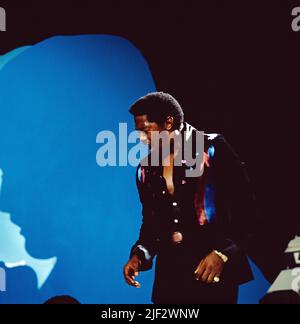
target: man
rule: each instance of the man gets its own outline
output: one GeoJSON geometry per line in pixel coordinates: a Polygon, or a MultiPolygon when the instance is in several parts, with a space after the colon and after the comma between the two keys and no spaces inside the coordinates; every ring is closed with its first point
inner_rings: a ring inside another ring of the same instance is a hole
{"type": "MultiPolygon", "coordinates": [[[[143,208],[143,220],[138,241],[132,247],[129,260],[124,268],[124,277],[128,284],[137,288],[141,286],[135,279],[139,272],[151,269],[153,258],[157,257],[152,299],[153,303],[237,303],[238,286],[253,279],[251,269],[245,253],[253,228],[256,212],[254,198],[242,163],[221,135],[213,134],[204,134],[204,151],[202,164],[203,172],[199,177],[188,177],[186,171],[190,168],[184,158],[180,166],[174,163],[178,153],[178,147],[171,141],[170,153],[161,156],[159,166],[140,164],[137,169],[137,185],[143,208]],[[163,163],[167,158],[170,163],[163,163]]],[[[198,131],[184,121],[183,110],[177,101],[169,94],[159,92],[150,94],[141,98],[130,108],[130,112],[134,117],[136,129],[141,132],[141,138],[151,149],[148,162],[156,151],[161,152],[161,146],[154,145],[152,134],[167,131],[171,139],[178,133],[182,134],[184,146],[198,131]]]]}

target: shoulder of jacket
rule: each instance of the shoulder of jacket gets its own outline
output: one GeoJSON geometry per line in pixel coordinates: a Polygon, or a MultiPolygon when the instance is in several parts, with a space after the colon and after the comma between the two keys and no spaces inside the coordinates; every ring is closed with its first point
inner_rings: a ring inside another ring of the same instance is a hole
{"type": "Polygon", "coordinates": [[[208,142],[212,143],[224,141],[225,139],[223,135],[222,134],[214,133],[204,133],[205,138],[208,142]]]}
{"type": "MultiPolygon", "coordinates": [[[[224,141],[225,139],[223,135],[218,133],[206,133],[204,130],[204,137],[205,141],[211,142],[218,141],[224,141]]],[[[188,138],[194,132],[198,132],[200,131],[193,126],[186,122],[184,123],[184,127],[183,129],[185,133],[186,131],[186,137],[188,138]]]]}

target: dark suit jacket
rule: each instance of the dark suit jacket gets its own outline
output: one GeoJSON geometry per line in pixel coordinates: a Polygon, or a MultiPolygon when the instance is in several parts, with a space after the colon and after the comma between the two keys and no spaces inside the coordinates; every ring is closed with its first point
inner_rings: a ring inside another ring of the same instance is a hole
{"type": "MultiPolygon", "coordinates": [[[[222,135],[205,134],[205,150],[207,153],[209,148],[213,148],[214,155],[210,162],[210,167],[204,173],[208,172],[213,180],[215,213],[214,217],[201,226],[196,219],[198,207],[195,203],[193,211],[195,222],[190,222],[184,230],[193,234],[188,248],[191,254],[198,255],[197,237],[201,238],[202,251],[198,256],[208,254],[214,249],[219,250],[230,258],[222,275],[227,281],[237,285],[244,283],[253,279],[252,272],[246,256],[247,245],[257,226],[257,212],[255,199],[244,165],[222,135]]],[[[142,270],[147,270],[151,268],[153,259],[156,255],[160,255],[167,245],[165,237],[168,231],[168,220],[162,215],[160,199],[158,190],[159,184],[159,179],[162,175],[162,167],[146,167],[139,165],[137,169],[137,175],[136,180],[142,206],[143,220],[138,241],[132,247],[130,255],[137,254],[142,260],[142,270]]],[[[203,190],[197,184],[202,178],[186,178],[185,174],[186,166],[174,168],[174,182],[182,183],[182,180],[191,185],[180,189],[191,195],[197,194],[197,190],[203,190]]],[[[185,122],[183,132],[188,131],[194,134],[197,130],[185,122]]],[[[162,266],[160,261],[158,267],[162,266]]]]}

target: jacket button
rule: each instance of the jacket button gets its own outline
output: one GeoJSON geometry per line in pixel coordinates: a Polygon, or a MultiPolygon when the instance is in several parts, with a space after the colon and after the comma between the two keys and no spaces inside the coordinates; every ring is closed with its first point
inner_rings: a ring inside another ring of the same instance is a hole
{"type": "Polygon", "coordinates": [[[173,205],[175,207],[178,205],[177,202],[173,202],[172,206],[173,205]]]}
{"type": "Polygon", "coordinates": [[[179,223],[179,220],[178,219],[174,219],[174,223],[177,223],[175,224],[179,223]]]}

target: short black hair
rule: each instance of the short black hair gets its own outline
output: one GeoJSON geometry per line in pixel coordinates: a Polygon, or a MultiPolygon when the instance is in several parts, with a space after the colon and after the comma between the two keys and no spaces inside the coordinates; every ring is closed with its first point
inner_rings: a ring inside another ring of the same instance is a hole
{"type": "Polygon", "coordinates": [[[168,116],[172,116],[174,119],[174,128],[178,130],[184,119],[184,115],[183,110],[179,103],[174,97],[167,93],[161,92],[154,92],[146,95],[137,100],[131,107],[129,110],[130,113],[135,116],[147,115],[149,121],[158,123],[159,125],[163,124],[168,116]]]}

